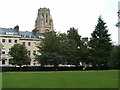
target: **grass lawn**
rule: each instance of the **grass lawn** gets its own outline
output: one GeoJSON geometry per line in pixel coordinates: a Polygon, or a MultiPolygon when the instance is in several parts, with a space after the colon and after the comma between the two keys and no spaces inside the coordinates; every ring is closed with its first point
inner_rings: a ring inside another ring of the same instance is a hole
{"type": "Polygon", "coordinates": [[[58,71],[42,72],[3,72],[2,76],[3,84],[2,82],[3,88],[118,88],[118,71],[116,70],[106,70],[104,71],[58,71]]]}

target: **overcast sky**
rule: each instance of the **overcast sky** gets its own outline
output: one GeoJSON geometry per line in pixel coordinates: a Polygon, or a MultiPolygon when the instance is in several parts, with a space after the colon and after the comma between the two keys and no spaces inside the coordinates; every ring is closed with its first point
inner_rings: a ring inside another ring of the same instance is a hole
{"type": "Polygon", "coordinates": [[[107,26],[108,26],[109,32],[111,35],[112,40],[116,45],[118,42],[118,28],[114,26],[116,24],[118,20],[117,18],[118,4],[119,0],[0,0],[0,27],[5,28],[12,28],[16,25],[19,25],[21,31],[31,31],[33,30],[35,25],[35,21],[37,17],[38,9],[43,7],[50,8],[50,11],[53,19],[54,27],[55,31],[65,32],[66,33],[69,28],[73,27],[78,28],[78,30],[79,34],[83,37],[91,37],[91,34],[95,28],[95,26],[97,23],[98,17],[101,15],[107,26]]]}

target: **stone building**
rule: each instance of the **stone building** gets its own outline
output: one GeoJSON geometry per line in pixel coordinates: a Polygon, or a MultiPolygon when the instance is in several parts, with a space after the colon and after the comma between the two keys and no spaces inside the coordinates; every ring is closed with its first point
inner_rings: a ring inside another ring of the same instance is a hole
{"type": "Polygon", "coordinates": [[[10,55],[8,53],[10,48],[15,44],[21,44],[25,45],[28,51],[28,55],[30,56],[31,60],[31,65],[35,65],[39,63],[35,60],[35,54],[39,53],[37,52],[38,48],[36,47],[40,40],[34,35],[33,34],[32,32],[28,32],[24,31],[26,32],[22,31],[18,31],[18,29],[4,28],[0,28],[0,41],[2,45],[1,54],[1,59],[0,64],[3,65],[9,65],[9,59],[11,59],[10,55]]]}
{"type": "Polygon", "coordinates": [[[37,36],[38,34],[47,32],[52,31],[54,30],[53,26],[53,22],[52,18],[50,14],[50,9],[48,8],[40,8],[39,10],[38,8],[38,13],[37,18],[35,22],[35,27],[33,31],[37,36]]]}
{"type": "Polygon", "coordinates": [[[31,60],[30,66],[31,65],[40,65],[35,59],[35,54],[38,54],[37,50],[39,49],[36,46],[40,43],[40,39],[38,38],[43,37],[43,34],[44,32],[53,31],[53,21],[50,14],[50,10],[47,8],[40,8],[38,11],[38,16],[35,22],[35,27],[33,31],[32,32],[24,31],[19,31],[19,27],[18,25],[13,28],[14,29],[10,28],[0,28],[0,41],[2,45],[0,61],[0,65],[9,65],[9,59],[11,59],[10,55],[8,55],[9,49],[15,44],[21,44],[25,45],[28,51],[28,55],[30,56],[31,60]]]}

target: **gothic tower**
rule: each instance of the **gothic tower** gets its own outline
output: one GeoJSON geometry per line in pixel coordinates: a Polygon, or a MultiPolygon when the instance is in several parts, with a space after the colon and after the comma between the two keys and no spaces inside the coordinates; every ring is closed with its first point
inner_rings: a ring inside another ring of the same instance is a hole
{"type": "Polygon", "coordinates": [[[52,17],[51,17],[49,8],[40,8],[39,10],[38,8],[38,13],[37,18],[35,22],[35,27],[33,31],[34,32],[37,34],[45,33],[46,32],[53,31],[54,30],[53,27],[53,22],[52,17]]]}

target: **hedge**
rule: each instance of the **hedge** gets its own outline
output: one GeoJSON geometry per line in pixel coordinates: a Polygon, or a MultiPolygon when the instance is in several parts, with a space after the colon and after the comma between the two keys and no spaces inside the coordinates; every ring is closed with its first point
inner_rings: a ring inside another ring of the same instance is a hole
{"type": "MultiPolygon", "coordinates": [[[[79,70],[83,70],[84,67],[81,66],[77,67],[44,67],[36,66],[33,66],[29,67],[2,67],[2,72],[13,71],[72,71],[79,70]]],[[[86,68],[84,69],[86,70],[99,70],[98,67],[88,67],[86,68]]],[[[100,71],[101,70],[107,70],[110,68],[106,67],[101,67],[100,71]]]]}

